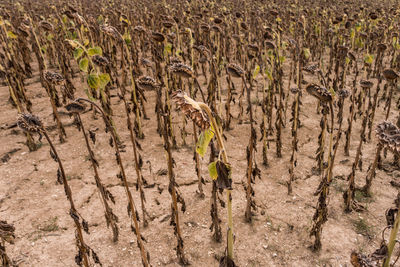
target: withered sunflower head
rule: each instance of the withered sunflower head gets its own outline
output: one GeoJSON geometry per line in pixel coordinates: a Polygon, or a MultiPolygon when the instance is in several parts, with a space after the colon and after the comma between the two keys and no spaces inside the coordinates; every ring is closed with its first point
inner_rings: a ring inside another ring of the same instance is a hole
{"type": "Polygon", "coordinates": [[[134,31],[135,31],[139,33],[145,33],[146,31],[146,29],[142,26],[139,25],[134,27],[134,31]]]}
{"type": "Polygon", "coordinates": [[[194,121],[197,126],[203,130],[207,129],[210,127],[210,123],[209,119],[207,115],[201,108],[197,102],[191,98],[185,93],[180,90],[179,90],[172,93],[172,97],[173,101],[177,104],[180,109],[186,116],[194,121]]]}
{"type": "Polygon", "coordinates": [[[166,20],[162,22],[162,23],[165,28],[169,28],[168,29],[173,27],[174,25],[174,21],[172,20],[166,20]]]}
{"type": "Polygon", "coordinates": [[[153,64],[151,60],[145,58],[141,58],[140,60],[140,64],[146,67],[152,67],[153,64]]]}
{"type": "Polygon", "coordinates": [[[173,73],[185,78],[191,78],[195,77],[193,69],[189,66],[183,63],[175,63],[169,66],[169,70],[173,73]]]}
{"type": "Polygon", "coordinates": [[[177,57],[174,56],[169,58],[170,62],[170,64],[173,64],[171,65],[175,64],[179,63],[179,64],[183,63],[181,59],[177,57]]]}
{"type": "Polygon", "coordinates": [[[270,41],[266,41],[265,44],[266,49],[269,49],[274,50],[275,48],[275,47],[274,43],[270,41]]]}
{"type": "Polygon", "coordinates": [[[200,25],[200,29],[205,32],[209,32],[210,30],[210,26],[209,25],[205,23],[201,23],[200,25]]]}
{"type": "Polygon", "coordinates": [[[310,84],[306,87],[306,91],[311,95],[323,102],[327,102],[332,101],[332,96],[330,92],[327,89],[316,84],[310,84]]]}
{"type": "Polygon", "coordinates": [[[46,21],[42,21],[39,23],[39,27],[45,30],[46,31],[53,31],[54,28],[52,24],[46,21]]]}
{"type": "Polygon", "coordinates": [[[93,63],[97,65],[98,66],[103,67],[108,65],[109,64],[109,60],[106,57],[98,55],[94,55],[92,58],[93,63]]]}
{"type": "Polygon", "coordinates": [[[216,32],[221,33],[222,31],[221,27],[217,25],[212,25],[211,30],[215,31],[216,32]]]}
{"type": "Polygon", "coordinates": [[[311,74],[314,74],[319,68],[318,69],[318,64],[312,64],[310,65],[305,66],[304,65],[303,70],[311,74]]]}
{"type": "Polygon", "coordinates": [[[109,36],[118,41],[122,41],[123,40],[122,36],[115,27],[108,25],[104,24],[100,26],[100,30],[105,34],[109,36]]]}
{"type": "Polygon", "coordinates": [[[361,80],[360,82],[360,86],[365,89],[369,89],[372,88],[373,84],[374,83],[368,80],[361,80]]]}
{"type": "Polygon", "coordinates": [[[380,43],[377,45],[378,51],[382,52],[386,50],[387,49],[387,45],[383,43],[380,43]]]}
{"type": "Polygon", "coordinates": [[[399,76],[399,74],[395,71],[392,69],[385,69],[382,73],[385,79],[390,80],[394,80],[398,78],[399,76]]]}
{"type": "Polygon", "coordinates": [[[344,89],[340,89],[342,90],[339,90],[337,94],[339,98],[345,99],[345,98],[349,97],[349,93],[350,94],[348,90],[344,89]]]}
{"type": "Polygon", "coordinates": [[[142,89],[147,90],[153,90],[157,89],[160,85],[157,83],[155,79],[149,76],[142,76],[137,79],[136,80],[137,85],[142,89]]]}
{"type": "Polygon", "coordinates": [[[17,126],[23,130],[24,131],[34,133],[39,133],[42,129],[43,126],[41,121],[39,117],[29,113],[23,113],[21,114],[20,114],[17,120],[17,126]]]}
{"type": "Polygon", "coordinates": [[[162,33],[153,31],[151,33],[151,37],[154,38],[152,39],[158,42],[163,42],[165,40],[165,36],[162,33]]]}
{"type": "Polygon", "coordinates": [[[214,23],[219,24],[223,23],[222,22],[222,19],[218,17],[214,18],[214,23]]]}
{"type": "Polygon", "coordinates": [[[80,102],[74,101],[65,106],[66,110],[71,113],[82,113],[84,112],[86,108],[86,104],[80,102]]]}
{"type": "Polygon", "coordinates": [[[234,77],[238,78],[242,77],[245,73],[242,67],[239,65],[235,63],[229,63],[226,68],[228,74],[234,77]]]}
{"type": "Polygon", "coordinates": [[[46,70],[43,75],[44,75],[44,79],[49,83],[53,85],[57,85],[61,84],[64,80],[64,77],[60,74],[52,71],[46,70]]]}
{"type": "Polygon", "coordinates": [[[290,87],[290,91],[292,94],[296,94],[301,92],[299,88],[297,87],[292,87],[291,89],[290,87]]]}
{"type": "Polygon", "coordinates": [[[375,132],[378,139],[381,144],[386,147],[398,153],[400,152],[400,129],[390,122],[386,121],[384,121],[377,125],[375,132]]]}

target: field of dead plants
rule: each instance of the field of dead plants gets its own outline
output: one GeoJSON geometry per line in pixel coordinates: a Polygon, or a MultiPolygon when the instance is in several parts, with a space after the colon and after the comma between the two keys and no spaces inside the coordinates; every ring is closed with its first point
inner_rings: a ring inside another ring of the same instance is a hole
{"type": "Polygon", "coordinates": [[[398,242],[400,195],[400,86],[400,10],[398,1],[313,1],[309,0],[257,1],[200,1],[57,0],[53,1],[1,0],[0,5],[0,261],[1,266],[232,266],[400,266],[400,246],[398,242]]]}

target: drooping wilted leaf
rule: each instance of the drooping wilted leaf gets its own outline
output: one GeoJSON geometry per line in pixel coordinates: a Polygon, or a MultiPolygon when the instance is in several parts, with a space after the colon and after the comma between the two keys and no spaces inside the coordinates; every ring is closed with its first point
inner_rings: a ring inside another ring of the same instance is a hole
{"type": "Polygon", "coordinates": [[[93,101],[97,101],[96,100],[91,93],[90,93],[88,88],[85,88],[84,90],[86,95],[89,99],[89,100],[93,101]]]}
{"type": "Polygon", "coordinates": [[[374,59],[373,55],[369,54],[366,54],[364,57],[364,61],[365,63],[370,65],[371,64],[372,64],[374,59]]]}
{"type": "Polygon", "coordinates": [[[73,53],[74,59],[77,60],[82,56],[83,52],[84,52],[82,48],[79,47],[75,49],[73,53]]]}
{"type": "Polygon", "coordinates": [[[89,48],[88,51],[88,55],[91,56],[98,55],[102,56],[103,53],[101,47],[95,46],[96,47],[89,48]]]}
{"type": "Polygon", "coordinates": [[[90,138],[92,141],[94,145],[96,142],[96,133],[94,131],[90,130],[88,131],[89,133],[90,138]]]}
{"type": "Polygon", "coordinates": [[[110,75],[107,73],[102,73],[98,75],[99,83],[99,87],[101,88],[105,88],[110,81],[111,79],[110,80],[110,75]]]}
{"type": "Polygon", "coordinates": [[[94,74],[90,74],[89,76],[88,74],[87,81],[89,86],[94,89],[98,89],[100,85],[100,80],[98,76],[94,74]]]}
{"type": "Polygon", "coordinates": [[[232,184],[231,173],[231,166],[228,164],[226,164],[221,161],[217,161],[216,164],[216,168],[218,176],[216,184],[219,189],[223,189],[228,188],[226,189],[231,189],[232,184]]]}
{"type": "Polygon", "coordinates": [[[82,222],[82,226],[84,230],[88,235],[89,233],[89,225],[87,221],[83,219],[82,222]]]}
{"type": "Polygon", "coordinates": [[[208,165],[208,169],[210,177],[214,180],[217,180],[218,176],[217,169],[216,170],[216,165],[217,161],[215,161],[213,162],[208,165]]]}
{"type": "Polygon", "coordinates": [[[85,57],[83,58],[79,61],[79,66],[80,70],[86,73],[88,72],[89,60],[85,57]]]}
{"type": "Polygon", "coordinates": [[[17,39],[17,36],[11,31],[7,31],[7,37],[11,39],[17,39]]]}
{"type": "Polygon", "coordinates": [[[212,126],[208,129],[207,129],[201,133],[198,139],[198,141],[196,145],[196,152],[203,158],[207,150],[207,148],[214,135],[214,133],[212,127],[212,126]]]}
{"type": "Polygon", "coordinates": [[[167,55],[171,54],[172,49],[172,45],[171,43],[167,43],[164,47],[164,52],[163,50],[164,56],[169,56],[167,55]]]}
{"type": "Polygon", "coordinates": [[[255,79],[256,78],[260,71],[260,66],[258,65],[257,64],[253,72],[253,79],[255,79]]]}
{"type": "Polygon", "coordinates": [[[305,59],[308,60],[310,58],[311,54],[310,49],[308,48],[303,48],[303,54],[305,59]]]}

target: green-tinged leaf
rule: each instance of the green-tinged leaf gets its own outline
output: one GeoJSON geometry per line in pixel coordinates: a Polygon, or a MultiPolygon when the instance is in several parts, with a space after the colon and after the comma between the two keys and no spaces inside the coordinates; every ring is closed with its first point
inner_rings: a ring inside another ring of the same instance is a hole
{"type": "Polygon", "coordinates": [[[272,75],[268,68],[266,68],[265,71],[265,73],[267,77],[271,82],[273,79],[272,75]]]}
{"type": "Polygon", "coordinates": [[[350,62],[350,58],[346,57],[345,62],[347,66],[350,62]]]}
{"type": "Polygon", "coordinates": [[[355,43],[355,45],[359,48],[363,48],[364,44],[362,40],[360,39],[362,38],[356,38],[355,43]]]}
{"type": "Polygon", "coordinates": [[[47,40],[50,41],[54,39],[54,35],[50,33],[50,34],[47,35],[47,40]]]}
{"type": "Polygon", "coordinates": [[[171,43],[167,43],[164,47],[164,52],[163,50],[164,56],[164,57],[169,56],[167,55],[171,54],[172,49],[172,45],[171,43]]]}
{"type": "Polygon", "coordinates": [[[104,17],[101,15],[100,14],[97,18],[97,22],[100,24],[103,24],[104,22],[104,17]]]}
{"type": "Polygon", "coordinates": [[[364,62],[367,64],[372,64],[374,59],[373,55],[369,54],[366,54],[364,57],[364,62]]]}
{"type": "Polygon", "coordinates": [[[73,53],[74,59],[77,60],[81,57],[84,51],[83,50],[83,49],[78,47],[78,48],[75,49],[73,53]]]}
{"type": "Polygon", "coordinates": [[[88,58],[85,57],[83,58],[79,61],[79,66],[80,70],[87,73],[88,71],[89,62],[88,58]]]}
{"type": "Polygon", "coordinates": [[[98,89],[100,85],[100,81],[99,77],[95,74],[89,74],[87,78],[87,82],[90,87],[94,89],[98,89]]]}
{"type": "Polygon", "coordinates": [[[256,78],[260,71],[260,66],[258,65],[257,64],[253,72],[253,79],[255,79],[256,78]]]}
{"type": "Polygon", "coordinates": [[[129,45],[131,44],[131,37],[130,35],[126,30],[123,36],[123,40],[124,39],[126,44],[129,45]]]}
{"type": "Polygon", "coordinates": [[[213,162],[208,165],[208,169],[210,177],[214,180],[217,180],[218,176],[216,165],[217,161],[215,161],[213,162]]]}
{"type": "Polygon", "coordinates": [[[84,42],[84,46],[87,46],[89,43],[90,42],[89,39],[85,39],[84,42]]]}
{"type": "Polygon", "coordinates": [[[18,37],[11,31],[7,31],[7,37],[11,39],[15,39],[18,37]]]}
{"type": "Polygon", "coordinates": [[[279,59],[281,64],[283,64],[285,62],[286,58],[285,56],[280,56],[279,59]]]}
{"type": "Polygon", "coordinates": [[[88,88],[85,88],[84,90],[86,94],[89,99],[89,100],[93,101],[97,101],[96,100],[91,93],[88,88]]]}
{"type": "Polygon", "coordinates": [[[198,141],[196,145],[196,152],[203,158],[207,150],[207,148],[210,142],[214,135],[214,133],[210,126],[210,128],[208,129],[207,129],[201,133],[198,139],[198,141]]]}
{"type": "Polygon", "coordinates": [[[64,16],[63,14],[62,19],[63,24],[67,24],[68,22],[68,18],[65,14],[64,16]]]}
{"type": "Polygon", "coordinates": [[[102,55],[102,51],[101,47],[96,46],[96,47],[89,48],[88,50],[88,54],[89,56],[100,55],[100,56],[102,55]]]}
{"type": "Polygon", "coordinates": [[[360,23],[357,23],[355,26],[356,31],[359,32],[360,31],[362,27],[360,23]]]}
{"type": "Polygon", "coordinates": [[[333,98],[334,98],[336,94],[333,88],[331,87],[330,86],[329,91],[331,94],[333,98]]]}
{"type": "Polygon", "coordinates": [[[110,80],[110,75],[107,73],[102,73],[98,75],[99,81],[99,87],[101,88],[105,88],[110,81],[111,79],[110,80]]]}
{"type": "Polygon", "coordinates": [[[311,55],[310,50],[309,48],[303,48],[303,51],[304,57],[307,61],[309,59],[311,55]]]}
{"type": "Polygon", "coordinates": [[[129,20],[122,17],[120,17],[120,22],[124,21],[126,24],[130,25],[130,24],[129,20]]]}

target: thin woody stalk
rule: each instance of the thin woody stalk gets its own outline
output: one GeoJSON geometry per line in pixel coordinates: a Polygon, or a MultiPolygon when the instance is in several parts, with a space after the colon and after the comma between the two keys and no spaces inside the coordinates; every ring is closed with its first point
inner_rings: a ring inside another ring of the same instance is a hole
{"type": "MultiPolygon", "coordinates": [[[[354,199],[355,193],[355,177],[356,169],[359,164],[362,153],[362,145],[366,140],[365,134],[368,117],[368,111],[363,104],[361,110],[362,122],[361,127],[360,140],[357,149],[351,172],[348,176],[349,183],[348,188],[344,193],[343,196],[345,204],[345,211],[350,212],[354,209],[362,209],[362,206],[356,203],[354,199]]],[[[361,93],[368,95],[372,86],[372,82],[362,80],[360,83],[362,87],[361,93]]]]}
{"type": "MultiPolygon", "coordinates": [[[[82,227],[80,221],[80,217],[75,207],[74,201],[73,201],[71,188],[69,187],[68,182],[64,170],[63,165],[54,146],[43,125],[39,118],[31,114],[22,114],[17,121],[17,125],[23,130],[28,132],[37,133],[41,136],[44,135],[50,146],[51,150],[51,154],[54,160],[58,163],[59,167],[57,174],[59,181],[60,178],[63,184],[65,193],[70,204],[70,215],[74,221],[76,227],[77,235],[76,234],[77,242],[77,246],[79,250],[79,253],[75,260],[77,263],[81,264],[82,258],[85,267],[89,267],[89,261],[87,255],[87,249],[90,249],[85,243],[83,239],[82,227]]],[[[84,229],[87,230],[87,228],[84,229]]]]}
{"type": "Polygon", "coordinates": [[[219,126],[216,122],[211,110],[204,102],[197,102],[189,97],[181,91],[177,91],[173,93],[173,99],[185,115],[193,120],[199,128],[203,130],[212,129],[214,130],[218,144],[220,153],[222,156],[222,163],[218,164],[219,161],[215,162],[216,168],[215,172],[217,173],[217,182],[220,178],[222,183],[220,189],[226,189],[228,206],[228,223],[227,246],[227,258],[226,256],[222,258],[222,262],[226,261],[227,264],[234,264],[233,259],[233,227],[232,210],[231,187],[230,169],[227,155],[223,141],[221,131],[219,126]],[[218,170],[218,166],[220,166],[218,170]]]}
{"type": "MultiPolygon", "coordinates": [[[[71,209],[70,214],[77,214],[76,210],[75,205],[72,198],[72,193],[67,180],[64,170],[63,166],[55,148],[45,129],[43,128],[42,127],[41,131],[47,140],[51,148],[57,159],[60,168],[61,174],[62,179],[65,191],[67,195],[67,199],[69,200],[71,209]]],[[[89,261],[87,257],[86,246],[84,241],[83,238],[82,228],[79,222],[79,218],[77,221],[74,217],[74,222],[76,227],[79,241],[78,243],[78,247],[80,251],[80,254],[83,258],[84,266],[87,267],[89,266],[89,261]]]]}
{"type": "Polygon", "coordinates": [[[177,239],[177,246],[176,248],[177,256],[181,264],[188,265],[188,262],[185,256],[184,252],[184,248],[181,230],[179,220],[178,202],[178,198],[176,189],[175,184],[176,184],[175,180],[175,176],[173,172],[173,160],[171,150],[171,145],[169,139],[169,134],[168,127],[169,125],[168,120],[165,115],[163,118],[164,124],[163,136],[166,154],[168,166],[168,174],[170,182],[169,183],[169,190],[172,200],[172,206],[171,204],[172,212],[172,216],[171,223],[174,227],[174,231],[177,239]]]}
{"type": "Polygon", "coordinates": [[[132,196],[130,191],[121,157],[116,135],[111,126],[110,123],[102,109],[94,102],[83,98],[79,98],[75,100],[78,102],[85,101],[93,105],[101,114],[106,125],[106,127],[110,129],[110,133],[112,137],[116,154],[117,161],[121,172],[122,179],[128,199],[130,215],[132,220],[134,224],[134,232],[136,233],[138,246],[141,252],[142,262],[145,267],[151,266],[149,264],[148,254],[143,244],[142,237],[140,233],[140,228],[138,220],[138,216],[135,208],[135,204],[132,196]]]}
{"type": "MultiPolygon", "coordinates": [[[[112,230],[113,234],[113,241],[116,242],[118,241],[118,236],[119,232],[118,227],[116,223],[118,222],[118,218],[112,211],[107,201],[110,197],[113,202],[113,196],[107,190],[102,183],[98,171],[98,165],[97,161],[94,157],[94,153],[91,147],[82,121],[79,112],[75,112],[71,111],[76,115],[79,125],[81,128],[85,141],[89,155],[93,170],[95,175],[94,176],[103,206],[105,210],[105,215],[107,226],[111,225],[112,230]]],[[[69,107],[75,106],[79,108],[80,104],[76,103],[72,103],[66,106],[67,111],[69,107]]],[[[84,105],[81,110],[82,112],[84,109],[84,105]]]]}
{"type": "MultiPolygon", "coordinates": [[[[210,119],[212,125],[215,131],[215,133],[220,151],[221,151],[222,159],[225,164],[229,164],[228,162],[228,158],[223,141],[222,135],[220,132],[219,127],[214,118],[211,110],[206,104],[201,102],[197,102],[201,109],[205,111],[210,119]]],[[[228,227],[227,248],[227,252],[228,256],[232,261],[234,256],[233,249],[233,228],[232,207],[232,203],[231,190],[227,188],[226,193],[227,198],[228,220],[228,227]]]]}

